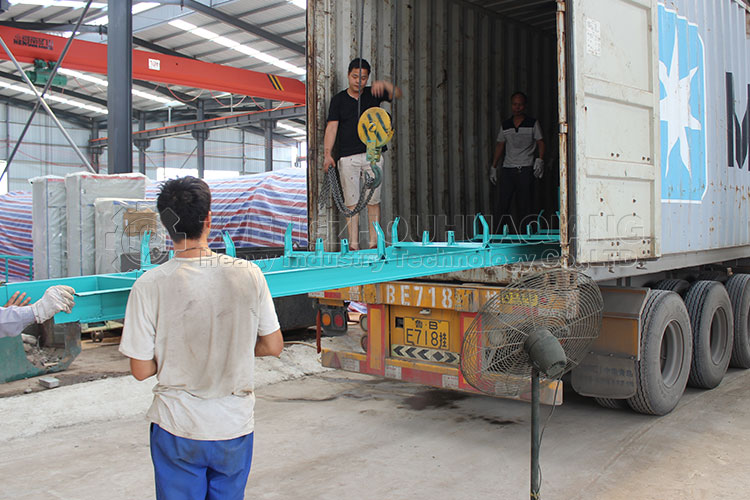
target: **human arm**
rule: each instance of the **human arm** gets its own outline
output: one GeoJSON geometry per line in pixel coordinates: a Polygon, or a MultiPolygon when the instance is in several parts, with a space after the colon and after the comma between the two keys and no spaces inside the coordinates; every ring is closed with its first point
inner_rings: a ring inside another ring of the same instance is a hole
{"type": "Polygon", "coordinates": [[[385,96],[387,92],[387,100],[391,101],[395,98],[399,98],[403,95],[400,89],[392,83],[384,80],[378,80],[373,82],[371,89],[372,95],[379,98],[385,96]]]}
{"type": "Polygon", "coordinates": [[[123,329],[119,348],[120,352],[129,358],[131,374],[139,381],[143,380],[157,373],[158,367],[155,358],[155,324],[152,318],[153,314],[153,304],[147,298],[147,294],[142,289],[142,283],[137,280],[130,292],[127,303],[123,329]]]}
{"type": "Polygon", "coordinates": [[[280,356],[283,348],[283,338],[271,293],[264,275],[258,268],[255,277],[257,286],[259,303],[258,308],[258,326],[256,342],[254,352],[255,356],[280,356]]]}
{"type": "Polygon", "coordinates": [[[279,357],[283,349],[283,336],[281,330],[277,328],[277,330],[267,335],[259,336],[256,342],[254,353],[256,357],[269,356],[279,357]]]}
{"type": "Polygon", "coordinates": [[[32,298],[26,297],[25,292],[23,293],[16,291],[7,302],[3,307],[7,307],[14,306],[23,307],[29,304],[32,298]]]}
{"type": "Polygon", "coordinates": [[[544,164],[545,146],[544,142],[541,138],[536,140],[538,157],[534,160],[534,175],[539,179],[543,178],[544,170],[544,164]]]}
{"type": "Polygon", "coordinates": [[[9,306],[0,308],[0,338],[5,337],[12,337],[20,334],[25,327],[36,322],[34,314],[30,306],[23,307],[9,306]]]}
{"type": "Polygon", "coordinates": [[[131,373],[139,382],[157,373],[157,365],[155,359],[145,360],[141,360],[133,358],[130,358],[130,367],[131,373]]]}
{"type": "Polygon", "coordinates": [[[73,295],[75,291],[72,287],[61,285],[55,285],[45,290],[43,297],[30,306],[20,306],[12,304],[28,303],[28,299],[24,301],[24,294],[19,297],[17,291],[8,302],[9,306],[0,309],[0,337],[16,336],[27,326],[34,323],[42,323],[50,319],[56,314],[63,311],[70,313],[75,303],[73,295]]]}
{"type": "Polygon", "coordinates": [[[497,167],[498,164],[504,152],[505,146],[505,141],[501,142],[496,142],[494,156],[493,154],[493,159],[491,164],[491,168],[497,167]]]}
{"type": "Polygon", "coordinates": [[[325,157],[324,162],[324,173],[331,167],[335,165],[335,162],[332,156],[332,150],[334,146],[337,135],[339,121],[329,121],[326,127],[324,137],[324,153],[325,157]]]}

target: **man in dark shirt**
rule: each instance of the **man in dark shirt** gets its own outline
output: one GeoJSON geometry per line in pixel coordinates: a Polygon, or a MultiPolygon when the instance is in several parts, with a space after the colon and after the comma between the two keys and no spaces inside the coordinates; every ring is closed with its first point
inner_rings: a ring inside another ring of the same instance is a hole
{"type": "MultiPolygon", "coordinates": [[[[337,164],[332,155],[333,145],[338,144],[338,167],[345,203],[350,210],[358,203],[360,189],[360,172],[372,173],[366,154],[366,145],[358,138],[357,127],[359,118],[364,111],[372,107],[377,107],[384,101],[390,101],[401,96],[401,90],[390,82],[380,80],[374,81],[371,87],[365,86],[369,78],[371,68],[367,60],[356,58],[348,66],[348,88],[334,96],[331,100],[324,140],[325,155],[324,171],[337,164]]],[[[377,238],[372,223],[380,219],[380,185],[374,191],[367,208],[369,225],[369,247],[376,246],[377,238]]],[[[359,250],[358,214],[347,219],[350,249],[359,250]]],[[[378,164],[382,171],[383,155],[378,164]]]]}

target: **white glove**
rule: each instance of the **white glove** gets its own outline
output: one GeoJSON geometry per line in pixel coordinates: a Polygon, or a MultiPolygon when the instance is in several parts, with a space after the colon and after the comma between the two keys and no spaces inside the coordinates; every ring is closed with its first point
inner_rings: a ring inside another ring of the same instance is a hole
{"type": "Polygon", "coordinates": [[[37,323],[42,323],[53,317],[56,314],[62,311],[70,313],[74,304],[74,295],[75,291],[72,287],[61,285],[52,286],[46,290],[42,298],[30,306],[33,312],[37,323]]]}
{"type": "Polygon", "coordinates": [[[492,166],[489,171],[489,176],[490,182],[494,185],[496,184],[497,180],[497,167],[493,166],[492,166]]]}
{"type": "Polygon", "coordinates": [[[534,172],[534,176],[539,179],[541,179],[544,173],[544,163],[542,159],[540,158],[536,158],[534,162],[534,166],[533,170],[534,172]]]}

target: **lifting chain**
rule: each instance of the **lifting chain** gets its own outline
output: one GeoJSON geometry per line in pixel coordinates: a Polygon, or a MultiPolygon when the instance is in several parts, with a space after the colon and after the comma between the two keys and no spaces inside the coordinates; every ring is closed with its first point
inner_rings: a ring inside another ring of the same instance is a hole
{"type": "Polygon", "coordinates": [[[324,208],[329,196],[332,196],[339,211],[346,217],[351,217],[359,213],[369,202],[373,195],[374,191],[377,187],[375,184],[375,178],[363,172],[360,176],[360,190],[359,199],[355,207],[351,210],[346,206],[341,187],[338,170],[335,166],[328,169],[326,173],[323,186],[321,190],[320,208],[324,208]]]}

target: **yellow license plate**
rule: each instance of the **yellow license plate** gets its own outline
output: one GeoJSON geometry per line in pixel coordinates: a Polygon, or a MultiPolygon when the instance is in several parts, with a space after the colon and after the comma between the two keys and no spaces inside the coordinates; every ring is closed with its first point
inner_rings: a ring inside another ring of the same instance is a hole
{"type": "Polygon", "coordinates": [[[404,320],[404,340],[407,345],[436,349],[448,350],[450,343],[450,334],[449,321],[406,317],[404,320]]]}

